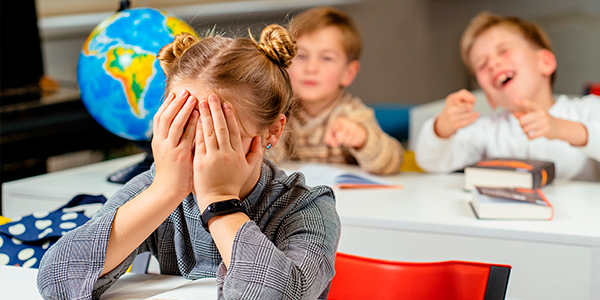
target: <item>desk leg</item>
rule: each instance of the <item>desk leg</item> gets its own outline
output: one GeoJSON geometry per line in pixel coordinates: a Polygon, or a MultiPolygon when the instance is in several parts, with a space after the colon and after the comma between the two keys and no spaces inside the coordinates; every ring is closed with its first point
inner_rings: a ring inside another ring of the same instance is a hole
{"type": "Polygon", "coordinates": [[[591,262],[592,260],[591,273],[591,292],[590,299],[600,299],[600,248],[597,247],[592,249],[592,255],[591,262]]]}

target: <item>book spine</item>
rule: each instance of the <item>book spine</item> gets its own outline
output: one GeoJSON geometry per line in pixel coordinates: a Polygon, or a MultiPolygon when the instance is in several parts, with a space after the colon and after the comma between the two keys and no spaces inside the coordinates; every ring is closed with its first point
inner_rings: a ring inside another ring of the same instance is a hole
{"type": "Polygon", "coordinates": [[[551,214],[549,218],[547,220],[549,221],[553,219],[554,213],[554,209],[553,205],[549,202],[543,193],[540,189],[536,189],[536,192],[551,210],[551,214]]]}
{"type": "Polygon", "coordinates": [[[552,182],[555,176],[555,171],[554,164],[548,164],[548,165],[540,169],[533,172],[532,175],[532,189],[535,189],[543,187],[552,182]]]}

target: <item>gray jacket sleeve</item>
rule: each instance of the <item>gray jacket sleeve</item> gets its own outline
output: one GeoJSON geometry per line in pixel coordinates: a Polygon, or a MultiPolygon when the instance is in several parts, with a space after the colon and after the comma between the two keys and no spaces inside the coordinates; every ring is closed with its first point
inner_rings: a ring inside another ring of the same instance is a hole
{"type": "Polygon", "coordinates": [[[129,255],[120,265],[110,272],[99,278],[104,266],[106,250],[116,210],[125,203],[146,189],[151,184],[154,169],[134,178],[113,195],[105,204],[88,222],[63,236],[46,252],[41,261],[37,279],[38,290],[44,299],[98,299],[127,269],[132,263],[137,253],[147,251],[147,245],[143,244],[129,255]]]}
{"type": "Polygon", "coordinates": [[[340,221],[335,209],[334,200],[332,194],[324,194],[288,215],[279,226],[274,241],[269,240],[266,236],[253,221],[246,222],[237,233],[233,245],[231,262],[228,270],[222,263],[217,271],[219,290],[219,299],[317,299],[322,293],[326,296],[330,282],[334,275],[334,261],[340,234],[340,221]]]}

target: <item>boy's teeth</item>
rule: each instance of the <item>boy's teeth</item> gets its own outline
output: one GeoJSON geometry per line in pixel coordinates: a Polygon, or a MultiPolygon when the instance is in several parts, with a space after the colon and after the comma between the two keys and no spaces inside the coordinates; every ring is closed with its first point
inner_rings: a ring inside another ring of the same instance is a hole
{"type": "Polygon", "coordinates": [[[505,74],[501,74],[498,78],[496,82],[496,86],[498,87],[502,86],[502,85],[506,80],[509,77],[505,74]]]}

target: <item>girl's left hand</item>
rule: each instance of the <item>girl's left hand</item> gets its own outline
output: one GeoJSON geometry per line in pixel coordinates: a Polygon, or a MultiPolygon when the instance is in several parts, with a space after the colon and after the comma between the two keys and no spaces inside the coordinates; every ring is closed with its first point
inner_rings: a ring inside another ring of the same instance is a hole
{"type": "Polygon", "coordinates": [[[255,137],[250,147],[250,151],[246,154],[242,143],[240,126],[232,108],[229,103],[221,104],[216,95],[209,95],[208,100],[204,99],[200,101],[200,118],[196,130],[196,139],[193,172],[193,191],[197,198],[199,207],[202,212],[210,204],[217,201],[235,198],[239,199],[241,189],[251,175],[253,170],[261,163],[263,155],[260,137],[255,137]]]}

